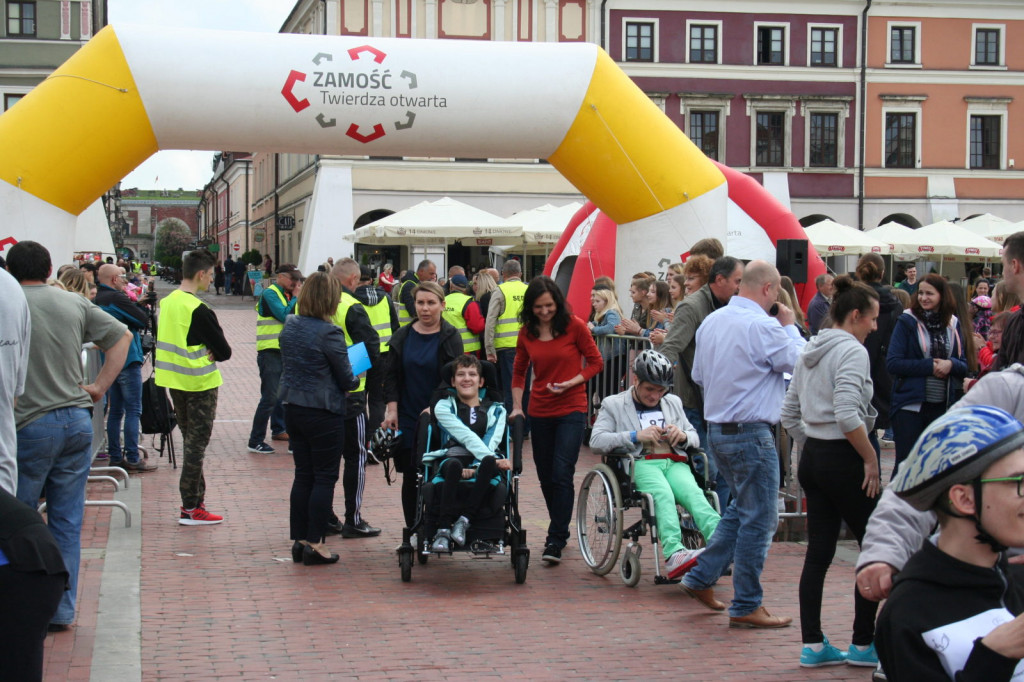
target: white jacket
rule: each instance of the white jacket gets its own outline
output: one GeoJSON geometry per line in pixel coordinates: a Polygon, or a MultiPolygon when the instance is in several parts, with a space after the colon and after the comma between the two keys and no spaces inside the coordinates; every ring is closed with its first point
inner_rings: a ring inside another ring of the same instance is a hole
{"type": "MultiPolygon", "coordinates": [[[[622,448],[637,456],[642,450],[642,444],[633,442],[631,436],[632,431],[640,431],[645,427],[641,422],[633,401],[632,388],[604,399],[590,437],[590,447],[595,453],[603,454],[622,448]]],[[[686,447],[700,447],[699,437],[695,429],[686,418],[680,398],[669,392],[661,399],[660,406],[667,424],[674,424],[686,433],[687,439],[674,448],[678,454],[685,454],[686,447]]]]}

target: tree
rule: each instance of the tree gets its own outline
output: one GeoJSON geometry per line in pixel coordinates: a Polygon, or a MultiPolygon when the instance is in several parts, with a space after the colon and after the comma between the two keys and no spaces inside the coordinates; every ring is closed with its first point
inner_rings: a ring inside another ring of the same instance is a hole
{"type": "Polygon", "coordinates": [[[252,249],[245,252],[240,257],[243,262],[256,266],[257,268],[262,265],[263,259],[258,249],[252,249]]]}
{"type": "Polygon", "coordinates": [[[182,254],[193,240],[193,236],[189,227],[184,221],[176,218],[168,218],[158,223],[155,239],[154,258],[163,265],[180,269],[182,254]]]}

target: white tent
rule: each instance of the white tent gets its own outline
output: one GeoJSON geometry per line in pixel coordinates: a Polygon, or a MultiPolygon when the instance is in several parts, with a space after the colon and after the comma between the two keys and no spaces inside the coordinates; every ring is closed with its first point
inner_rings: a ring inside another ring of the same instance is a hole
{"type": "Polygon", "coordinates": [[[547,255],[561,237],[573,216],[584,205],[579,202],[573,202],[559,207],[548,204],[518,212],[505,220],[511,225],[522,225],[523,229],[522,243],[516,246],[497,246],[491,248],[491,252],[505,258],[508,254],[539,255],[547,255]]]}
{"type": "Polygon", "coordinates": [[[890,254],[891,250],[891,245],[855,228],[837,223],[827,219],[805,228],[805,233],[820,256],[831,256],[862,255],[868,253],[890,254]]]}
{"type": "Polygon", "coordinates": [[[912,245],[912,237],[915,230],[894,222],[890,222],[868,231],[865,233],[875,239],[889,244],[893,254],[917,254],[916,245],[912,245]]]}
{"type": "Polygon", "coordinates": [[[1006,237],[1021,229],[1020,224],[1011,222],[1005,219],[987,213],[958,223],[956,224],[980,236],[1001,244],[1006,237]]]}
{"type": "Polygon", "coordinates": [[[947,221],[941,221],[914,230],[908,244],[916,247],[913,252],[926,259],[934,259],[941,256],[943,260],[973,260],[998,259],[1001,248],[999,244],[979,236],[969,230],[947,221]]]}
{"type": "Polygon", "coordinates": [[[511,224],[506,220],[448,197],[433,202],[423,202],[364,226],[344,238],[349,241],[376,245],[393,244],[409,245],[434,244],[441,245],[459,241],[466,246],[521,245],[522,241],[523,226],[511,224]]]}

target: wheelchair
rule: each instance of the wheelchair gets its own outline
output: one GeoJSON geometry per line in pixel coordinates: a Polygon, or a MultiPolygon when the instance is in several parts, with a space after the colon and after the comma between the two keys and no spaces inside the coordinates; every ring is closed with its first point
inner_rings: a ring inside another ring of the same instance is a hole
{"type": "MultiPolygon", "coordinates": [[[[636,490],[633,479],[635,463],[643,457],[622,450],[603,455],[602,461],[586,474],[580,487],[577,503],[576,530],[581,554],[588,567],[597,575],[607,575],[619,562],[619,573],[624,584],[629,587],[638,586],[641,576],[640,556],[643,548],[639,543],[641,536],[650,535],[654,561],[655,585],[680,583],[662,574],[662,560],[653,495],[636,490]],[[626,511],[632,509],[639,509],[639,519],[626,527],[626,511]],[[628,540],[628,546],[622,551],[622,540],[628,540]]],[[[692,550],[705,546],[705,540],[688,511],[677,505],[684,548],[692,550]]],[[[721,514],[718,497],[694,466],[695,460],[704,460],[703,471],[708,471],[707,454],[697,448],[688,448],[689,465],[711,506],[721,514]]]]}
{"type": "MultiPolygon", "coordinates": [[[[495,455],[500,459],[511,457],[512,470],[499,472],[499,481],[480,510],[478,518],[468,529],[465,546],[452,548],[447,554],[465,552],[477,557],[508,556],[512,564],[516,584],[523,584],[526,579],[530,554],[518,507],[519,481],[522,471],[522,450],[526,419],[518,417],[505,426],[504,445],[495,455]]],[[[439,388],[432,400],[430,410],[420,415],[413,458],[417,474],[417,491],[416,518],[412,527],[404,527],[402,543],[397,550],[402,582],[410,582],[414,561],[425,565],[432,554],[431,539],[425,529],[428,506],[439,492],[432,481],[445,457],[425,460],[424,454],[441,448],[447,437],[434,415],[434,406],[445,393],[439,388]]],[[[490,400],[501,402],[500,392],[492,387],[496,385],[496,372],[492,363],[482,362],[485,388],[490,400]]],[[[452,367],[450,362],[442,371],[442,376],[450,376],[452,367]]],[[[465,479],[459,486],[467,490],[473,479],[465,479]]]]}

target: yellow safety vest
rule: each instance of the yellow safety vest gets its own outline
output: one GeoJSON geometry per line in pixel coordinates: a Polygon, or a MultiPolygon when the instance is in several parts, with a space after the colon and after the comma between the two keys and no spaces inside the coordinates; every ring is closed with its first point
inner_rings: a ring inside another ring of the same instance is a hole
{"type": "Polygon", "coordinates": [[[443,318],[455,327],[462,339],[465,353],[477,352],[481,347],[480,338],[469,329],[463,315],[464,308],[473,298],[462,292],[452,292],[446,296],[443,318]]]}
{"type": "Polygon", "coordinates": [[[199,392],[218,387],[223,383],[222,377],[214,361],[210,359],[206,345],[187,345],[187,337],[194,310],[205,304],[198,297],[177,289],[159,303],[160,313],[154,363],[156,385],[189,392],[199,392]]]}
{"type": "Polygon", "coordinates": [[[418,282],[411,280],[406,280],[399,285],[395,290],[396,293],[395,300],[397,306],[399,326],[404,327],[417,319],[409,313],[402,301],[402,294],[406,286],[413,287],[417,286],[418,282]]]}
{"type": "Polygon", "coordinates": [[[523,281],[514,280],[498,285],[504,296],[504,310],[499,315],[495,328],[494,345],[496,349],[515,348],[521,325],[519,321],[519,316],[523,307],[525,293],[527,286],[523,281]]]}
{"type": "MultiPolygon", "coordinates": [[[[336,326],[340,327],[344,333],[347,347],[354,345],[354,341],[346,327],[345,322],[349,309],[355,306],[362,306],[361,302],[353,296],[343,291],[341,297],[337,310],[331,321],[336,326]]],[[[365,390],[366,379],[364,374],[357,389],[352,393],[361,392],[365,390]]]]}
{"type": "MultiPolygon", "coordinates": [[[[280,349],[280,344],[279,337],[284,327],[283,323],[273,316],[267,316],[259,315],[260,305],[259,301],[255,307],[258,314],[257,327],[257,343],[256,347],[257,351],[272,349],[280,349]]],[[[288,302],[283,293],[275,283],[268,287],[266,291],[276,293],[283,306],[287,306],[288,302]]]]}
{"type": "Polygon", "coordinates": [[[391,319],[391,310],[392,302],[389,297],[383,297],[377,304],[370,306],[363,304],[370,320],[371,325],[378,335],[380,344],[380,353],[385,353],[389,351],[389,343],[392,336],[391,319]]]}

